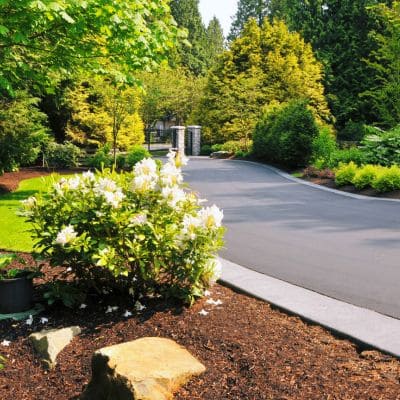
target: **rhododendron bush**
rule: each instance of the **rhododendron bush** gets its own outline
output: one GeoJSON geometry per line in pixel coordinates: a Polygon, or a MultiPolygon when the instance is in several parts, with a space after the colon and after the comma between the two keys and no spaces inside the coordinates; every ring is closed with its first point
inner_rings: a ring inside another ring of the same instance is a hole
{"type": "Polygon", "coordinates": [[[94,174],[90,172],[57,181],[46,195],[38,198],[31,197],[24,202],[25,215],[34,226],[35,250],[54,266],[64,266],[84,289],[95,288],[99,291],[114,289],[125,290],[138,296],[151,293],[156,293],[181,298],[191,303],[219,278],[221,268],[215,253],[221,248],[224,229],[222,223],[223,213],[216,206],[202,207],[202,202],[195,193],[185,190],[180,166],[187,160],[170,152],[168,162],[162,165],[149,158],[136,164],[132,173],[117,173],[108,170],[94,174]]]}

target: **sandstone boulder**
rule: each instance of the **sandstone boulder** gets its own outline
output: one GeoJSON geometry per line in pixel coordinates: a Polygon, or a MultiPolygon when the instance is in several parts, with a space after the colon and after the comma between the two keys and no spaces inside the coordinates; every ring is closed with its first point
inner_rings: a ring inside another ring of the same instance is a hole
{"type": "Polygon", "coordinates": [[[56,358],[59,353],[71,342],[73,338],[81,333],[81,329],[77,326],[73,326],[60,329],[44,330],[31,334],[29,338],[34,348],[41,358],[46,367],[53,368],[56,364],[56,358]]]}
{"type": "Polygon", "coordinates": [[[84,400],[165,400],[172,399],[174,393],[179,387],[187,382],[191,377],[199,375],[205,371],[205,367],[186,350],[170,339],[154,337],[149,337],[104,348],[95,352],[92,361],[92,380],[80,399],[84,400]]]}

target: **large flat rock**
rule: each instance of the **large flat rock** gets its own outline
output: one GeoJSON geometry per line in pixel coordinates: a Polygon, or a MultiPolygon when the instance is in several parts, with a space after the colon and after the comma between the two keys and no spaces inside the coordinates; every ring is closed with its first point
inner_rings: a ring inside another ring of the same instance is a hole
{"type": "Polygon", "coordinates": [[[92,365],[92,378],[81,399],[86,400],[165,400],[173,399],[173,394],[179,387],[187,382],[191,377],[199,375],[205,371],[205,367],[185,349],[170,339],[154,337],[149,337],[100,349],[93,354],[92,365]]]}

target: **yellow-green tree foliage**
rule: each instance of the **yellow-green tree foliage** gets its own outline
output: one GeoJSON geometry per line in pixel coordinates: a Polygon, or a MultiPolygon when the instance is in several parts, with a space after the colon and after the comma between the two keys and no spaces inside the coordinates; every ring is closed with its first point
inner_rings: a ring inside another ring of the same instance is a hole
{"type": "Polygon", "coordinates": [[[114,144],[121,150],[126,150],[136,144],[142,144],[144,140],[144,125],[139,115],[140,103],[140,93],[138,89],[129,87],[124,88],[116,86],[104,77],[84,77],[72,89],[68,90],[66,97],[67,104],[71,111],[71,117],[67,125],[67,135],[73,142],[86,146],[101,146],[107,143],[114,144]]]}
{"type": "Polygon", "coordinates": [[[290,32],[285,24],[279,20],[271,23],[266,19],[260,28],[254,19],[250,19],[240,36],[232,42],[229,50],[223,53],[217,65],[209,75],[205,91],[198,114],[201,119],[199,121],[204,127],[205,140],[212,142],[221,142],[229,140],[247,140],[254,128],[256,123],[265,109],[271,104],[286,103],[293,99],[307,99],[311,110],[318,121],[330,121],[331,117],[324,95],[324,89],[321,83],[322,75],[322,66],[314,56],[310,45],[305,42],[298,33],[290,32]]]}

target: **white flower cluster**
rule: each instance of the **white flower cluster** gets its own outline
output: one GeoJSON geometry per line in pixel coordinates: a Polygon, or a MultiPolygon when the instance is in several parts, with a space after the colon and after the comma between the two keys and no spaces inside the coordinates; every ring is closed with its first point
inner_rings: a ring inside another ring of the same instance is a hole
{"type": "Polygon", "coordinates": [[[60,245],[63,246],[71,242],[77,237],[77,233],[75,231],[73,226],[72,225],[68,225],[68,226],[62,229],[57,235],[56,240],[55,238],[55,243],[60,245]]]}
{"type": "Polygon", "coordinates": [[[155,161],[151,158],[147,158],[137,163],[134,168],[134,172],[135,176],[132,183],[131,189],[134,191],[142,192],[154,190],[156,189],[158,181],[157,165],[155,161]]]}
{"type": "Polygon", "coordinates": [[[110,205],[114,208],[119,208],[120,205],[125,196],[120,187],[118,187],[115,181],[109,178],[100,178],[95,184],[93,190],[96,195],[103,197],[106,203],[110,205]]]}

